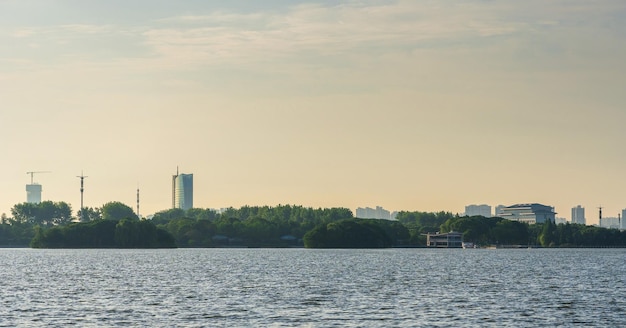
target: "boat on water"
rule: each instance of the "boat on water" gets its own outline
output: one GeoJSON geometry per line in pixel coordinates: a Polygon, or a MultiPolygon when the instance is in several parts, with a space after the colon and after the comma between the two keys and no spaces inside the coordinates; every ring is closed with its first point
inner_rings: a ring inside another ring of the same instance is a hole
{"type": "Polygon", "coordinates": [[[463,249],[472,248],[477,248],[477,246],[472,242],[462,242],[462,247],[463,249]]]}

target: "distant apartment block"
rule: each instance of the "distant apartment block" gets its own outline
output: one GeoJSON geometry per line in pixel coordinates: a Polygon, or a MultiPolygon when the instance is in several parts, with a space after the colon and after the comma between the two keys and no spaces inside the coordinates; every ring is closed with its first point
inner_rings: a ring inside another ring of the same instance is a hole
{"type": "Polygon", "coordinates": [[[172,207],[181,209],[186,210],[193,208],[193,174],[179,174],[177,171],[177,174],[172,176],[172,207]]]}
{"type": "Polygon", "coordinates": [[[562,218],[556,217],[555,219],[555,223],[558,224],[566,224],[568,222],[566,218],[562,218]]]}
{"type": "Polygon", "coordinates": [[[468,216],[476,216],[491,217],[492,215],[492,210],[491,206],[483,204],[481,205],[469,205],[465,206],[465,215],[468,216]]]}
{"type": "Polygon", "coordinates": [[[603,217],[601,223],[600,227],[610,229],[622,229],[622,218],[620,217],[603,217]]]}
{"type": "Polygon", "coordinates": [[[538,223],[543,223],[548,221],[555,222],[555,217],[556,213],[554,212],[553,207],[535,203],[531,203],[527,204],[518,204],[510,206],[504,208],[500,216],[505,219],[533,224],[538,223]]]}
{"type": "Polygon", "coordinates": [[[360,207],[356,209],[356,217],[364,219],[378,219],[393,220],[397,217],[397,212],[390,213],[389,211],[379,206],[375,207],[377,208],[372,208],[368,207],[362,208],[360,207]]]}
{"type": "Polygon", "coordinates": [[[571,223],[574,224],[580,224],[585,225],[586,223],[585,213],[585,209],[579,205],[573,208],[572,207],[571,216],[571,223]]]}
{"type": "Polygon", "coordinates": [[[40,184],[34,183],[32,184],[27,184],[26,186],[27,198],[27,202],[30,203],[34,203],[36,204],[41,203],[42,196],[42,187],[40,184]]]}

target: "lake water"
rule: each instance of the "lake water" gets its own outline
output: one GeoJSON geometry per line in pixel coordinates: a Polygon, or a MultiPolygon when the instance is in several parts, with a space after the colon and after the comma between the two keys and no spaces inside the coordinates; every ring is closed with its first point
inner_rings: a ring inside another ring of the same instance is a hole
{"type": "Polygon", "coordinates": [[[303,249],[186,249],[164,250],[58,250],[0,249],[0,327],[101,327],[124,326],[161,327],[509,327],[622,327],[626,326],[626,249],[519,249],[515,250],[457,249],[315,250],[303,249]]]}

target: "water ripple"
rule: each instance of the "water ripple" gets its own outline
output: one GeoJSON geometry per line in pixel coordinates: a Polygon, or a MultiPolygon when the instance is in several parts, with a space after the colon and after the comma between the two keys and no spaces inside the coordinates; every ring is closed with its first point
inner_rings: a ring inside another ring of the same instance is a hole
{"type": "Polygon", "coordinates": [[[238,249],[118,250],[54,250],[0,249],[0,263],[4,264],[0,284],[0,327],[93,327],[126,326],[245,327],[456,327],[494,326],[501,327],[609,327],[626,326],[626,304],[622,291],[626,290],[625,261],[626,250],[613,249],[455,250],[408,249],[372,250],[238,249]]]}

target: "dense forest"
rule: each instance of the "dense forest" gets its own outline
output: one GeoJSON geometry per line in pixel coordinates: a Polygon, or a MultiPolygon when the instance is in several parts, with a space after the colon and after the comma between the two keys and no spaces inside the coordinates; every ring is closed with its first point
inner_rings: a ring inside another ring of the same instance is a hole
{"type": "Polygon", "coordinates": [[[157,227],[150,221],[127,218],[119,221],[103,219],[89,222],[78,222],[46,228],[36,226],[34,230],[35,234],[29,245],[34,248],[175,248],[176,244],[174,238],[169,232],[157,227]]]}
{"type": "Polygon", "coordinates": [[[409,237],[409,232],[407,228],[399,222],[395,221],[368,219],[348,219],[330,223],[319,225],[304,235],[304,246],[308,248],[384,248],[403,245],[408,245],[409,237]]]}
{"type": "Polygon", "coordinates": [[[146,220],[140,220],[130,207],[119,202],[109,202],[98,208],[85,208],[73,218],[71,208],[67,203],[46,201],[38,204],[21,203],[11,209],[11,216],[2,215],[0,226],[0,246],[11,247],[62,247],[74,248],[97,247],[147,248],[158,247],[276,247],[346,248],[351,247],[423,247],[426,243],[425,233],[457,231],[462,232],[465,241],[471,241],[479,245],[528,245],[548,247],[626,247],[626,232],[584,225],[551,223],[530,225],[500,218],[470,217],[460,217],[448,212],[399,212],[395,221],[355,219],[352,212],[345,208],[313,208],[293,205],[263,206],[245,206],[237,209],[229,208],[219,213],[214,210],[193,208],[187,211],[172,209],[160,211],[146,220]]]}

